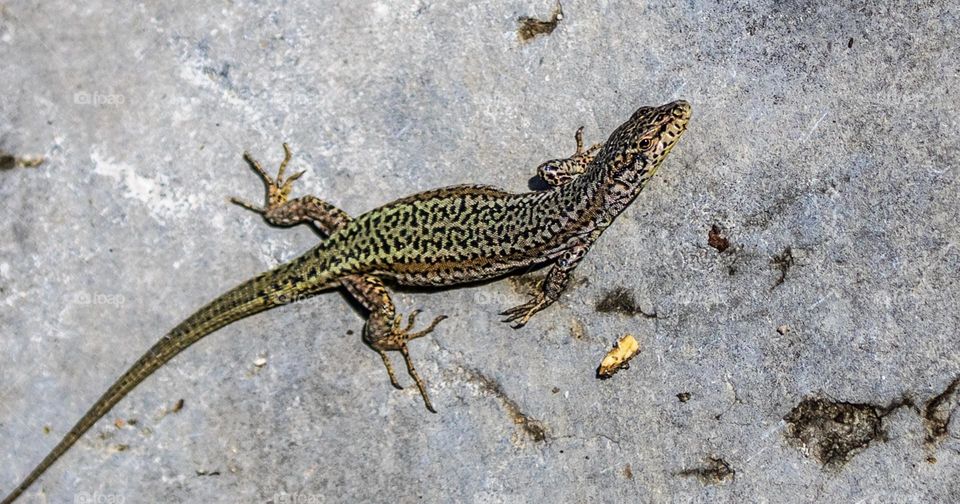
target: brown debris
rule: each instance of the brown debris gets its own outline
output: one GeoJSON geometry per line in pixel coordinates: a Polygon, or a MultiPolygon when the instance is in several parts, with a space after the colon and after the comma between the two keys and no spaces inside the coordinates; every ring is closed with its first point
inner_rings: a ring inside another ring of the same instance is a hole
{"type": "Polygon", "coordinates": [[[41,156],[16,156],[0,149],[0,170],[9,170],[18,167],[22,167],[29,168],[38,166],[46,160],[41,156]]]}
{"type": "Polygon", "coordinates": [[[550,19],[546,21],[535,18],[524,16],[518,18],[519,26],[517,30],[518,36],[522,42],[528,42],[539,35],[549,35],[555,30],[559,23],[563,18],[562,6],[558,0],[550,19]]]}
{"type": "Polygon", "coordinates": [[[736,472],[723,458],[711,456],[705,459],[705,465],[695,468],[682,470],[677,473],[680,476],[694,476],[698,478],[703,485],[716,485],[734,479],[736,472]]]}
{"type": "Polygon", "coordinates": [[[586,335],[586,329],[584,325],[581,321],[577,319],[573,319],[570,330],[570,333],[572,337],[578,340],[584,339],[586,335]]]}
{"type": "Polygon", "coordinates": [[[877,407],[870,404],[839,402],[821,397],[806,397],[784,419],[787,423],[784,433],[786,440],[803,454],[819,462],[824,468],[839,469],[878,438],[882,440],[885,435],[882,425],[883,412],[877,407]]]}
{"type": "Polygon", "coordinates": [[[728,249],[730,245],[729,241],[720,225],[714,224],[708,232],[708,245],[714,248],[721,253],[728,249]]]}
{"type": "Polygon", "coordinates": [[[657,318],[657,312],[648,313],[639,307],[631,291],[623,287],[617,287],[606,294],[595,306],[595,311],[602,313],[607,313],[614,312],[632,316],[639,314],[646,318],[657,318]]]}
{"type": "Polygon", "coordinates": [[[508,396],[498,382],[479,371],[474,369],[463,367],[462,369],[469,375],[468,381],[477,384],[481,390],[492,394],[500,400],[515,424],[521,427],[524,432],[535,442],[541,442],[546,441],[548,435],[546,426],[541,421],[530,416],[521,411],[517,403],[508,396]]]}

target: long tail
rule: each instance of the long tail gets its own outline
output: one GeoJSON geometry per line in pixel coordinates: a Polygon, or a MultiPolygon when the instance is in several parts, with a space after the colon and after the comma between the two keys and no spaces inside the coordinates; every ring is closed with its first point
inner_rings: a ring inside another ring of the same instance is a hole
{"type": "Polygon", "coordinates": [[[0,504],[10,504],[19,496],[72,446],[76,441],[138,384],[179,353],[205,336],[239,319],[295,300],[292,296],[308,294],[325,287],[322,279],[310,278],[310,287],[306,286],[298,268],[300,261],[294,261],[262,274],[230,290],[193,314],[168,333],[150,349],[104,393],[52,450],[0,504]]]}

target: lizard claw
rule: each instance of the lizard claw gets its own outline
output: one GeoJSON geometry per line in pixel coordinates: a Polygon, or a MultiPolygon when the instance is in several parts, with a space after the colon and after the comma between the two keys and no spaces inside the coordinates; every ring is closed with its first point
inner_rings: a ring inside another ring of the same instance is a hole
{"type": "Polygon", "coordinates": [[[274,209],[280,207],[286,203],[292,188],[292,183],[301,177],[306,171],[300,171],[284,179],[286,168],[292,156],[289,144],[283,143],[284,158],[279,167],[276,177],[271,177],[257,160],[248,152],[244,152],[243,157],[251,167],[260,177],[266,187],[266,206],[255,205],[235,197],[230,198],[231,202],[260,214],[265,214],[274,209]]]}
{"type": "Polygon", "coordinates": [[[501,312],[500,314],[507,317],[501,321],[508,323],[517,322],[511,326],[515,329],[523,327],[533,315],[542,309],[547,303],[542,295],[536,297],[525,303],[501,312]]]}
{"type": "Polygon", "coordinates": [[[425,329],[417,332],[411,332],[417,316],[422,310],[414,310],[408,315],[406,327],[401,329],[402,316],[398,315],[394,320],[392,329],[387,337],[378,339],[369,343],[380,355],[387,370],[392,385],[398,389],[402,389],[395,375],[392,365],[386,352],[391,350],[400,352],[404,359],[408,373],[414,380],[426,407],[431,412],[436,413],[429,398],[425,385],[415,368],[409,353],[407,342],[431,333],[442,320],[447,319],[446,315],[437,316],[425,329]]]}

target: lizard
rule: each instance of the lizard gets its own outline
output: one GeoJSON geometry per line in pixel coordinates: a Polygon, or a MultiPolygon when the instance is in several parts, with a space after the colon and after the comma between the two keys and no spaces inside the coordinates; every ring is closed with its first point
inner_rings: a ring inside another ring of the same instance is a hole
{"type": "Polygon", "coordinates": [[[534,266],[551,266],[530,300],[500,313],[515,329],[524,326],[532,316],[557,301],[587,251],[614,219],[632,203],[685,132],[693,110],[688,102],[679,100],[661,106],[641,106],[602,143],[583,149],[582,127],[575,132],[576,150],[572,156],[543,162],[536,170],[549,187],[541,192],[511,193],[491,186],[461,185],[431,190],[396,200],[354,218],[331,204],[312,195],[290,199],[292,184],[304,174],[303,170],[285,178],[285,170],[292,156],[287,143],[277,176],[272,178],[248,152],[243,157],[265,184],[265,203],[262,207],[234,197],[230,201],[260,214],[270,224],[280,226],[312,224],[326,237],[318,245],[299,256],[234,287],[193,313],[160,339],[121,375],[7,497],[0,504],[11,504],[88,430],[141,382],[196,341],[237,320],[321,292],[342,287],[368,311],[362,334],[363,341],[380,354],[392,386],[401,388],[387,352],[399,351],[428,411],[435,412],[425,386],[413,363],[406,343],[431,333],[446,316],[438,316],[422,330],[413,331],[419,310],[411,311],[404,326],[385,283],[413,286],[447,286],[495,278],[534,266]]]}

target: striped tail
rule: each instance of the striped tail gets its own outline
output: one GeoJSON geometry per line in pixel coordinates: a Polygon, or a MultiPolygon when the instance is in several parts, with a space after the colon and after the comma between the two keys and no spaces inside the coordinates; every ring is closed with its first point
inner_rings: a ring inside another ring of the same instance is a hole
{"type": "MultiPolygon", "coordinates": [[[[19,496],[53,464],[88,430],[138,384],[182,351],[205,336],[233,322],[254,314],[296,300],[291,296],[311,294],[330,283],[320,278],[310,279],[311,288],[304,284],[302,277],[298,272],[300,261],[294,261],[262,274],[230,290],[193,314],[168,333],[150,349],[104,393],[51,451],[10,494],[3,499],[0,504],[10,504],[19,496]]],[[[320,277],[327,277],[331,274],[320,273],[320,277]]]]}

